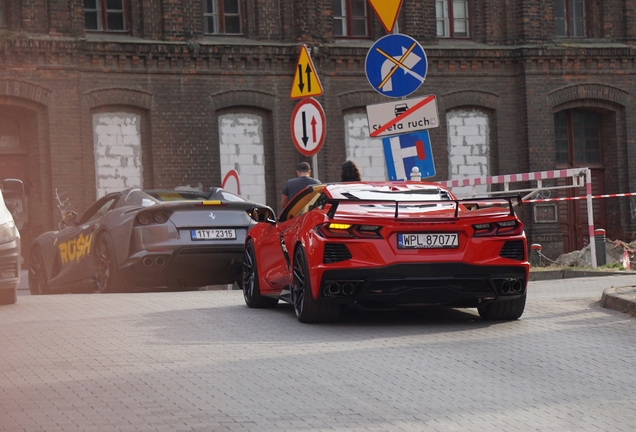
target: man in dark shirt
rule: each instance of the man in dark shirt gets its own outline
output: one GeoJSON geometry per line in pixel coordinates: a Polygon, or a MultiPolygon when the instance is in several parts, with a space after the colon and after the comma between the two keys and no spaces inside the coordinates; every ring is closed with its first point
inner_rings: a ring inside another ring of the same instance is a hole
{"type": "Polygon", "coordinates": [[[311,166],[306,162],[300,162],[296,169],[297,177],[288,180],[284,186],[282,191],[281,204],[281,209],[283,209],[292,198],[298,193],[304,189],[309,185],[320,184],[320,181],[311,177],[311,166]]]}

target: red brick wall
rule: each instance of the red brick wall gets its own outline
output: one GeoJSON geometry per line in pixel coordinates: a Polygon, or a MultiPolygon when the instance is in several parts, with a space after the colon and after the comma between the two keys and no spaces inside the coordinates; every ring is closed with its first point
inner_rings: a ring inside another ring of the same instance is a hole
{"type": "MultiPolygon", "coordinates": [[[[39,214],[38,228],[53,228],[56,215],[50,201],[55,188],[69,192],[75,210],[83,210],[94,200],[94,168],[91,117],[96,110],[127,107],[141,114],[144,155],[149,158],[146,183],[158,188],[201,183],[206,187],[221,183],[218,149],[218,114],[228,112],[259,113],[265,124],[267,201],[276,208],[280,190],[299,160],[312,160],[301,156],[292,145],[289,122],[296,101],[288,98],[301,42],[317,48],[311,53],[325,92],[318,98],[327,113],[327,138],[318,158],[320,180],[337,181],[341,162],[345,159],[343,114],[364,111],[367,104],[387,101],[370,88],[365,75],[365,58],[372,41],[333,41],[331,0],[245,0],[246,39],[202,35],[201,0],[132,0],[129,12],[132,38],[94,33],[88,39],[63,37],[84,34],[80,0],[45,2],[41,0],[22,0],[18,24],[25,32],[46,36],[27,39],[16,34],[0,47],[0,103],[9,106],[32,103],[39,138],[28,148],[33,161],[34,194],[49,203],[46,211],[39,214]],[[195,55],[185,42],[193,37],[201,46],[195,55]]],[[[577,106],[602,108],[604,121],[614,126],[605,130],[606,189],[608,193],[636,191],[636,170],[626,162],[636,158],[635,86],[635,48],[588,43],[585,47],[571,47],[579,40],[566,40],[569,46],[555,42],[551,1],[474,0],[471,12],[473,37],[468,43],[457,40],[438,41],[435,34],[434,2],[405,0],[400,15],[400,31],[415,37],[425,46],[429,64],[427,79],[413,97],[434,93],[438,97],[441,125],[445,125],[445,110],[473,106],[488,113],[492,125],[492,174],[499,174],[554,169],[554,110],[577,106]]],[[[598,6],[594,3],[591,31],[605,34],[614,43],[636,40],[636,0],[609,0],[598,6]]],[[[446,128],[430,130],[439,180],[448,177],[446,128]]],[[[621,232],[636,231],[636,225],[629,218],[629,204],[621,203],[621,232]]],[[[558,235],[558,227],[541,226],[531,232],[540,239],[558,235]]],[[[371,16],[372,36],[379,37],[385,34],[376,16],[371,16]]]]}

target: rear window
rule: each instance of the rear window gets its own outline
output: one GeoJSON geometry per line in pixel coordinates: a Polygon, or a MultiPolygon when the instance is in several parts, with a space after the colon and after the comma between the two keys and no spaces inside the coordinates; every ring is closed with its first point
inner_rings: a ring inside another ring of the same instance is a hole
{"type": "Polygon", "coordinates": [[[385,188],[380,188],[364,190],[353,190],[348,192],[344,192],[342,195],[351,200],[387,201],[396,202],[394,201],[404,202],[441,201],[450,200],[449,194],[445,191],[439,188],[427,188],[404,190],[395,191],[387,187],[385,188]]]}
{"type": "Polygon", "coordinates": [[[208,195],[202,192],[196,191],[149,191],[148,194],[160,201],[200,201],[207,200],[208,195]]]}
{"type": "Polygon", "coordinates": [[[139,189],[131,189],[122,193],[121,199],[117,202],[116,206],[120,207],[132,205],[136,205],[146,207],[148,207],[159,203],[158,199],[139,189]]]}
{"type": "Polygon", "coordinates": [[[213,200],[215,199],[224,201],[235,202],[246,202],[247,200],[240,196],[221,189],[218,189],[210,194],[208,199],[213,200]]]}

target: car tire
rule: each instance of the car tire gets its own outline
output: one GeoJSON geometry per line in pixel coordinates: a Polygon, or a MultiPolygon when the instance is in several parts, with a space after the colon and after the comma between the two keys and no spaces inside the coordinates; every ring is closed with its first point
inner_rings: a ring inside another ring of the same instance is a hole
{"type": "Polygon", "coordinates": [[[527,293],[525,293],[520,298],[513,300],[507,300],[488,303],[487,305],[478,308],[478,312],[481,318],[485,320],[516,320],[523,314],[526,302],[527,293]]]}
{"type": "Polygon", "coordinates": [[[274,308],[278,303],[278,299],[269,297],[262,296],[260,292],[260,285],[255,251],[253,242],[250,238],[247,242],[244,253],[243,264],[243,279],[239,286],[242,286],[242,289],[246,305],[251,308],[274,308]]]}
{"type": "Polygon", "coordinates": [[[17,289],[14,288],[14,289],[6,291],[0,291],[0,305],[4,305],[15,304],[17,301],[17,289]]]}
{"type": "Polygon", "coordinates": [[[108,235],[104,233],[97,238],[95,249],[95,277],[97,290],[101,293],[125,292],[127,289],[127,285],[123,280],[119,271],[112,243],[108,235]]]}
{"type": "Polygon", "coordinates": [[[28,284],[31,295],[42,295],[49,294],[49,290],[46,269],[45,262],[40,249],[36,247],[31,252],[29,260],[28,275],[28,284]]]}
{"type": "Polygon", "coordinates": [[[313,298],[312,293],[309,270],[305,251],[303,247],[299,245],[296,249],[294,254],[293,271],[293,279],[291,291],[291,298],[295,313],[299,321],[305,323],[311,323],[335,321],[339,318],[341,306],[338,304],[321,302],[313,298]]]}

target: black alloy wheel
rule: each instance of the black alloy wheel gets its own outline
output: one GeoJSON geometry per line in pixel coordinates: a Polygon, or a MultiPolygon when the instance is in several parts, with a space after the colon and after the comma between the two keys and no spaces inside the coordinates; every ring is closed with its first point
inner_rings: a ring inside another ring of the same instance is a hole
{"type": "Polygon", "coordinates": [[[121,291],[125,291],[125,285],[121,278],[117,267],[116,258],[108,235],[104,233],[99,236],[96,244],[95,253],[95,273],[97,288],[100,293],[109,293],[121,291]]]}
{"type": "Polygon", "coordinates": [[[313,299],[308,264],[306,254],[303,247],[299,245],[296,249],[294,254],[293,271],[293,281],[291,291],[291,298],[295,313],[299,321],[305,323],[310,323],[330,321],[334,321],[339,318],[340,310],[340,305],[333,303],[322,302],[313,299]]]}
{"type": "Polygon", "coordinates": [[[246,245],[244,253],[243,264],[242,279],[241,284],[245,302],[248,307],[253,308],[271,308],[276,306],[279,299],[262,296],[260,292],[260,288],[256,258],[253,241],[249,239],[246,245]]]}
{"type": "Polygon", "coordinates": [[[29,261],[28,276],[29,291],[33,295],[42,295],[50,293],[47,283],[46,269],[43,257],[39,248],[34,248],[31,252],[29,261]]]}

